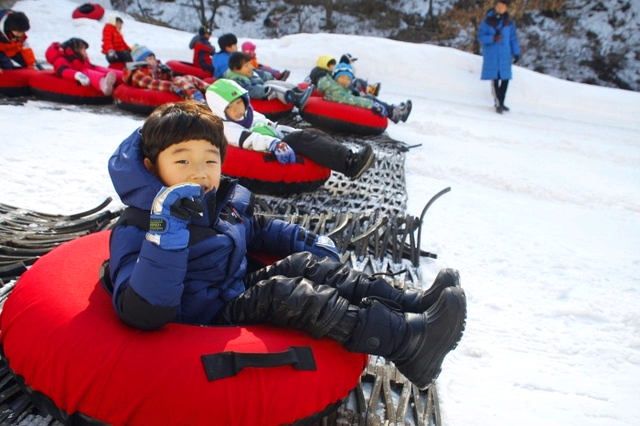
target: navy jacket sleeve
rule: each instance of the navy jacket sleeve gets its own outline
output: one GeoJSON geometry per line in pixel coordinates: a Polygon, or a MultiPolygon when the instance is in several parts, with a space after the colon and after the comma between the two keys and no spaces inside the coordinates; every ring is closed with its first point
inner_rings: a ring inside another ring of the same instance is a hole
{"type": "Polygon", "coordinates": [[[117,313],[121,320],[132,327],[144,330],[155,330],[175,320],[184,288],[183,283],[187,267],[188,249],[172,251],[161,249],[145,239],[146,232],[134,226],[121,226],[115,228],[111,240],[110,270],[112,282],[114,286],[113,302],[117,313]]]}

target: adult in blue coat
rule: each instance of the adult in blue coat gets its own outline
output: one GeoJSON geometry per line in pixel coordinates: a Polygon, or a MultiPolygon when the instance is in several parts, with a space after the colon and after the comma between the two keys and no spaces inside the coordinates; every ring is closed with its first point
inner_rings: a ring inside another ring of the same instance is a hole
{"type": "Polygon", "coordinates": [[[492,80],[492,90],[494,97],[496,112],[510,111],[504,102],[509,81],[512,77],[512,62],[516,64],[520,57],[520,48],[518,43],[515,24],[507,12],[509,0],[498,0],[495,7],[488,11],[485,19],[481,22],[478,32],[478,39],[482,46],[483,63],[481,80],[492,80]]]}

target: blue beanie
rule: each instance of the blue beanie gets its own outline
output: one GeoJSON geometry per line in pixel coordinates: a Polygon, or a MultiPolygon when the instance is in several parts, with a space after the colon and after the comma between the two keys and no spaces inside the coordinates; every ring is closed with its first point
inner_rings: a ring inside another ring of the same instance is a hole
{"type": "Polygon", "coordinates": [[[344,75],[348,75],[353,82],[354,78],[354,75],[353,70],[350,64],[342,63],[338,63],[335,67],[332,75],[334,79],[337,79],[339,76],[344,75]]]}
{"type": "Polygon", "coordinates": [[[148,56],[155,55],[152,51],[145,46],[138,45],[134,45],[132,48],[131,54],[132,58],[135,62],[138,62],[145,61],[148,56]]]}

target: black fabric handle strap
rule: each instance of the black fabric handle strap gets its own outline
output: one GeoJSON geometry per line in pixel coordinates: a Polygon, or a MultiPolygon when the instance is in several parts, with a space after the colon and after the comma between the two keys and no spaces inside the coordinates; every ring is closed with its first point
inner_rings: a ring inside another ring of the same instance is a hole
{"type": "Polygon", "coordinates": [[[303,346],[299,347],[293,346],[285,351],[274,353],[250,353],[226,352],[201,356],[204,368],[209,381],[216,380],[237,375],[244,367],[275,367],[287,365],[292,365],[296,370],[313,371],[317,369],[312,349],[308,346],[303,346]]]}

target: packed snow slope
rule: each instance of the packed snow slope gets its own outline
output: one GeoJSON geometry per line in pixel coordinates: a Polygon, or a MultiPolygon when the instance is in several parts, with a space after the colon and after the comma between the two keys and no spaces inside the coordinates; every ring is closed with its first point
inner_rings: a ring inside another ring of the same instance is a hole
{"type": "MultiPolygon", "coordinates": [[[[438,386],[444,424],[458,426],[479,425],[640,425],[640,212],[640,93],[570,83],[516,67],[507,97],[511,112],[501,115],[494,113],[489,83],[479,79],[482,58],[455,50],[367,37],[320,34],[303,34],[270,40],[254,40],[261,62],[293,71],[289,81],[302,81],[321,54],[341,55],[347,51],[358,57],[357,74],[382,83],[381,98],[388,102],[413,101],[413,112],[406,123],[388,125],[389,136],[416,146],[406,155],[406,176],[409,195],[408,213],[419,215],[426,201],[437,191],[450,186],[453,190],[436,202],[426,216],[422,248],[440,255],[437,260],[424,259],[421,266],[426,287],[441,267],[459,268],[468,299],[467,329],[459,347],[446,358],[438,386]]],[[[107,160],[118,144],[140,125],[144,119],[106,109],[68,106],[33,100],[18,105],[4,100],[0,106],[0,202],[51,213],[73,213],[93,207],[109,195],[117,199],[107,173],[107,160]]],[[[98,65],[106,63],[99,50],[103,22],[71,19],[71,12],[80,2],[33,0],[16,2],[15,9],[27,12],[33,26],[28,38],[40,59],[49,43],[77,36],[90,42],[89,55],[98,65]]],[[[128,42],[148,45],[161,60],[192,58],[187,45],[193,34],[138,23],[125,16],[124,35],[128,42]]]]}

